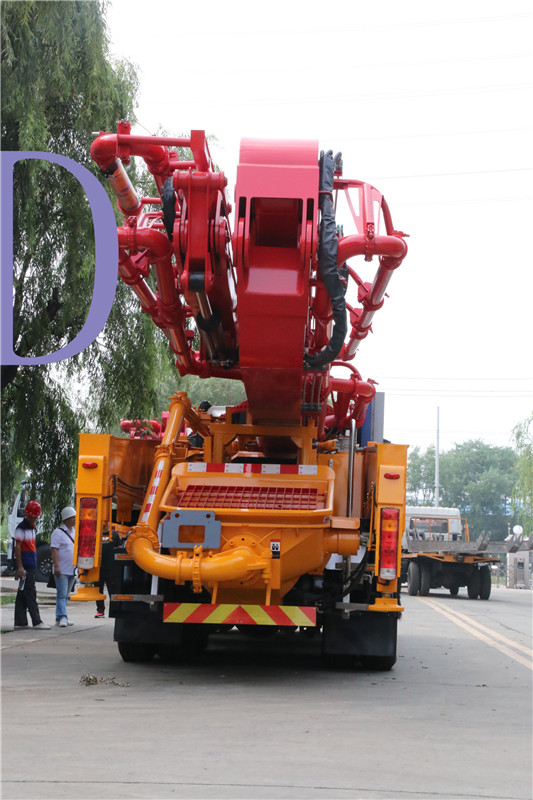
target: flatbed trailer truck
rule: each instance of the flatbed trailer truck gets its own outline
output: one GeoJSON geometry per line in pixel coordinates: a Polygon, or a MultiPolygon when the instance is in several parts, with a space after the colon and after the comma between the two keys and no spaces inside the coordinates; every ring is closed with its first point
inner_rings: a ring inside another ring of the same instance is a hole
{"type": "Polygon", "coordinates": [[[453,596],[457,595],[460,587],[466,587],[469,599],[489,600],[491,591],[491,566],[500,562],[500,558],[486,553],[490,538],[483,534],[474,542],[470,541],[467,519],[461,518],[459,508],[408,507],[406,511],[406,525],[402,541],[402,561],[401,578],[403,583],[407,583],[408,594],[412,596],[427,596],[431,589],[443,587],[453,596]]]}

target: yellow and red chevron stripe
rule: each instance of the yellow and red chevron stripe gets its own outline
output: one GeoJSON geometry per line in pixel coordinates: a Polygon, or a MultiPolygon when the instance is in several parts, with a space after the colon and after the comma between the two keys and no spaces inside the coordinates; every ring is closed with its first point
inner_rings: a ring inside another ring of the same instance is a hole
{"type": "Polygon", "coordinates": [[[257,625],[316,627],[316,608],[312,606],[284,606],[248,604],[244,605],[223,603],[219,604],[185,603],[165,603],[163,611],[163,622],[179,623],[204,623],[220,625],[257,625]]]}

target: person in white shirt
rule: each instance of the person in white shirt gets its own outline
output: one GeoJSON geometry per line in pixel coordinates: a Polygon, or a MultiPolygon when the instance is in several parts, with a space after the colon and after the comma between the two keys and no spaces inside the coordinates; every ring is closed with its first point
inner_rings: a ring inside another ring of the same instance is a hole
{"type": "Polygon", "coordinates": [[[74,547],[74,533],[76,513],[74,507],[67,506],[61,510],[61,525],[53,531],[50,542],[56,588],[56,626],[66,627],[74,624],[68,620],[67,611],[67,602],[75,580],[75,568],[73,563],[74,547]]]}

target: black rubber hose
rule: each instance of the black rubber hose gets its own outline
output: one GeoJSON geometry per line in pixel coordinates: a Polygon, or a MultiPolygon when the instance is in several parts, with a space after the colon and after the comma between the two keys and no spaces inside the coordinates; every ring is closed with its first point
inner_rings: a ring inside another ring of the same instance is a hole
{"type": "Polygon", "coordinates": [[[172,243],[173,237],[173,227],[176,214],[175,209],[176,199],[173,184],[173,179],[171,175],[164,183],[161,191],[161,195],[164,225],[169,239],[172,243]]]}
{"type": "Polygon", "coordinates": [[[305,355],[305,362],[311,368],[320,368],[334,361],[339,354],[343,346],[347,331],[347,325],[345,296],[346,288],[341,279],[337,264],[338,242],[333,200],[333,187],[335,164],[340,160],[341,152],[334,157],[330,149],[327,153],[321,152],[319,164],[319,205],[321,212],[320,237],[318,252],[319,268],[322,279],[331,299],[334,326],[331,338],[326,346],[319,354],[305,355]]]}

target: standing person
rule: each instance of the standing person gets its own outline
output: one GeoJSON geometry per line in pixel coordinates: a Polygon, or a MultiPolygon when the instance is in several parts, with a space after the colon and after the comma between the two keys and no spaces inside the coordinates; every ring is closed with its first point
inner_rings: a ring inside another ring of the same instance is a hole
{"type": "Polygon", "coordinates": [[[41,619],[36,595],[35,572],[37,564],[36,543],[36,522],[41,514],[41,505],[36,501],[29,501],[24,510],[24,519],[17,527],[15,531],[15,549],[17,568],[17,576],[19,583],[15,604],[14,621],[14,629],[28,629],[28,622],[27,613],[29,612],[34,629],[45,630],[50,630],[50,626],[44,624],[41,619]]]}
{"type": "MultiPolygon", "coordinates": [[[[116,541],[114,541],[113,534],[104,532],[103,537],[99,585],[100,592],[104,593],[104,586],[106,586],[109,598],[118,591],[115,583],[114,567],[115,563],[114,558],[116,541]]],[[[98,600],[96,603],[96,609],[95,618],[105,617],[105,600],[98,600]]]]}
{"type": "Polygon", "coordinates": [[[56,626],[66,627],[74,624],[68,620],[67,611],[67,602],[75,580],[75,568],[73,563],[74,547],[74,533],[76,510],[69,506],[62,509],[61,514],[62,524],[53,531],[50,544],[56,588],[56,626]]]}

